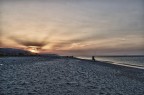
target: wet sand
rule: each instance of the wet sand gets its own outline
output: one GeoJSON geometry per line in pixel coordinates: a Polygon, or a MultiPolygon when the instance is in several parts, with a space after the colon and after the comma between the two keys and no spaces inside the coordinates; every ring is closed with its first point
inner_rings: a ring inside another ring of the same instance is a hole
{"type": "Polygon", "coordinates": [[[140,69],[114,65],[103,62],[95,61],[84,60],[73,58],[68,58],[60,57],[56,58],[42,57],[2,57],[4,58],[0,58],[0,95],[144,95],[144,70],[140,69]]]}

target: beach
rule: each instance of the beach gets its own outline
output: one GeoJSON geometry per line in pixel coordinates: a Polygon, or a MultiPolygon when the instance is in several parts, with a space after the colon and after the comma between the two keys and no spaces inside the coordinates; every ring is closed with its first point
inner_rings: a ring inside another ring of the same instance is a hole
{"type": "Polygon", "coordinates": [[[0,60],[0,95],[144,95],[144,70],[142,69],[128,67],[115,65],[113,64],[109,64],[105,62],[87,60],[74,58],[58,57],[42,57],[39,56],[35,57],[1,57],[0,60]]]}

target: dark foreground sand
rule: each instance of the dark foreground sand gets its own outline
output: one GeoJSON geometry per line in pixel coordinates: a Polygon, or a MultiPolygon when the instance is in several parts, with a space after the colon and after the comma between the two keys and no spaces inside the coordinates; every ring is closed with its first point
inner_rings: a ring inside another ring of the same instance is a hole
{"type": "Polygon", "coordinates": [[[125,67],[113,65],[107,64],[109,63],[97,62],[68,58],[58,58],[38,57],[11,57],[7,58],[0,58],[0,95],[144,95],[144,70],[136,69],[125,67]]]}

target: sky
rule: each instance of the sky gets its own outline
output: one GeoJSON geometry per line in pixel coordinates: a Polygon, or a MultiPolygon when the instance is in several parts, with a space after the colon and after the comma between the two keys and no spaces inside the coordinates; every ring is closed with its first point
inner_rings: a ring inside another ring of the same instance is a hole
{"type": "Polygon", "coordinates": [[[143,18],[144,16],[144,0],[5,0],[1,0],[0,3],[0,47],[5,48],[19,48],[24,49],[35,48],[41,53],[56,53],[62,55],[86,56],[99,55],[133,55],[144,54],[144,36],[143,38],[144,26],[143,28],[144,22],[143,18]]]}

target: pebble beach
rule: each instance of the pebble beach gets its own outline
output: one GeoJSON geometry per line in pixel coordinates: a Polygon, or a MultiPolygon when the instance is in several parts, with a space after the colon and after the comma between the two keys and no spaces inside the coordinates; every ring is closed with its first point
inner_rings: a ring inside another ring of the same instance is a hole
{"type": "Polygon", "coordinates": [[[105,62],[95,61],[86,60],[74,58],[70,58],[60,57],[56,58],[46,57],[1,57],[0,60],[0,95],[144,95],[144,70],[141,69],[122,66],[115,65],[106,63],[105,62]]]}

